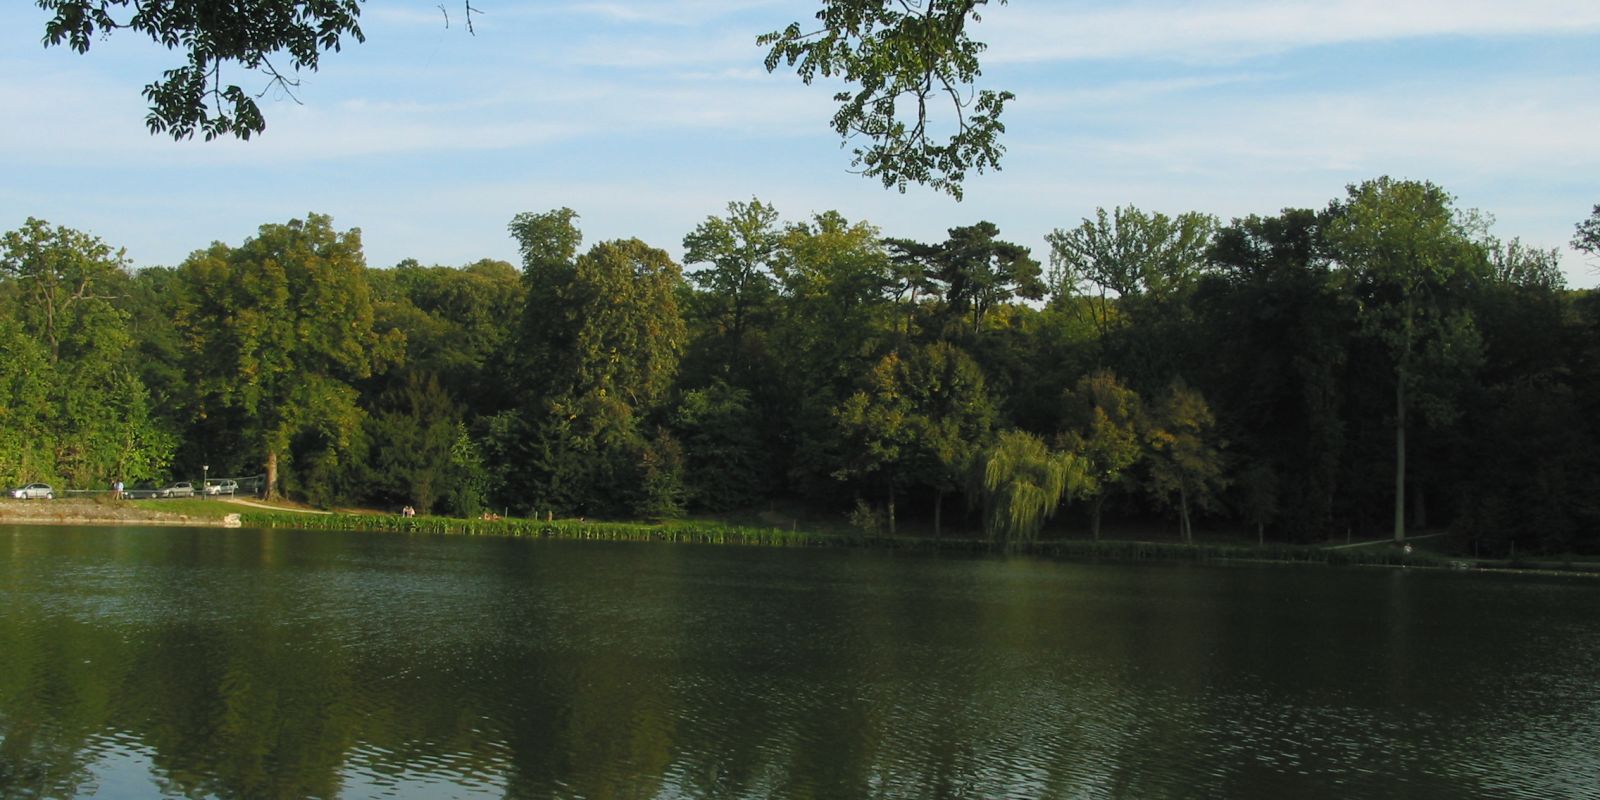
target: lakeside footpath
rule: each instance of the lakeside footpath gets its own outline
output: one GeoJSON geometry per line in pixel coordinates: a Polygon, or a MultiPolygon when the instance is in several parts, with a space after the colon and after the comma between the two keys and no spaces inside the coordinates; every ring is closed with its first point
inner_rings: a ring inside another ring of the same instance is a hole
{"type": "MultiPolygon", "coordinates": [[[[611,541],[643,541],[777,547],[835,547],[921,552],[998,552],[1006,549],[983,539],[851,533],[823,533],[773,527],[753,527],[706,520],[680,520],[658,523],[574,520],[492,519],[414,517],[366,512],[332,512],[238,498],[199,498],[190,500],[115,501],[107,499],[67,499],[48,501],[0,501],[0,524],[133,525],[278,528],[611,541]]],[[[1520,571],[1600,577],[1600,561],[1545,556],[1532,559],[1483,559],[1448,555],[1419,547],[1408,553],[1386,541],[1326,546],[1227,542],[1180,542],[1069,538],[1046,540],[1010,548],[1011,553],[1049,558],[1125,560],[1258,562],[1388,566],[1487,571],[1520,571]]]]}

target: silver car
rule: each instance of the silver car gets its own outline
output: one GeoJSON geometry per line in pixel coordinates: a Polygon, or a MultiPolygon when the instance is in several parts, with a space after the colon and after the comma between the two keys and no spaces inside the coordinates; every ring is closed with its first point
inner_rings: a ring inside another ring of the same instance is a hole
{"type": "Polygon", "coordinates": [[[54,499],[53,489],[49,485],[41,483],[34,483],[10,490],[10,497],[17,499],[54,499]]]}
{"type": "Polygon", "coordinates": [[[159,490],[158,496],[165,498],[191,497],[195,497],[195,490],[193,484],[187,481],[180,481],[169,485],[159,490]]]}
{"type": "Polygon", "coordinates": [[[238,486],[236,481],[229,479],[207,479],[204,485],[204,493],[207,495],[226,495],[231,496],[237,493],[238,486]]]}

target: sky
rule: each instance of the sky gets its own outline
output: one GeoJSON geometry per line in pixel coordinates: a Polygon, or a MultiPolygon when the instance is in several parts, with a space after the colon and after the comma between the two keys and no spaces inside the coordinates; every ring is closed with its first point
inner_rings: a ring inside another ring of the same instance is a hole
{"type": "MultiPolygon", "coordinates": [[[[571,207],[589,243],[634,236],[681,257],[683,235],[731,202],[760,198],[793,222],[830,209],[876,225],[888,236],[939,242],[949,228],[987,220],[1044,261],[1047,234],[1119,205],[1172,214],[1197,210],[1228,219],[1292,207],[1323,208],[1353,183],[1381,176],[1432,181],[1496,220],[1495,235],[1560,251],[1571,287],[1600,285],[1600,261],[1569,250],[1573,229],[1600,201],[1600,4],[1592,0],[1224,0],[1220,2],[1019,0],[985,9],[973,35],[988,44],[980,87],[1011,90],[1001,171],[969,175],[963,202],[915,185],[902,194],[850,172],[850,155],[829,126],[834,86],[805,86],[791,73],[767,74],[755,38],[816,13],[815,0],[475,0],[474,33],[465,31],[461,0],[373,0],[362,5],[367,41],[328,55],[290,96],[270,91],[261,99],[268,130],[250,141],[175,141],[147,133],[141,88],[182,57],[126,33],[96,42],[86,56],[40,44],[47,14],[31,2],[4,2],[0,19],[0,230],[15,229],[30,216],[85,231],[126,250],[133,267],[172,265],[216,240],[237,246],[261,226],[324,212],[339,229],[361,228],[368,264],[384,268],[405,259],[457,267],[486,257],[517,261],[507,225],[516,213],[571,207]]],[[[237,69],[224,78],[258,92],[266,79],[237,69]]]]}

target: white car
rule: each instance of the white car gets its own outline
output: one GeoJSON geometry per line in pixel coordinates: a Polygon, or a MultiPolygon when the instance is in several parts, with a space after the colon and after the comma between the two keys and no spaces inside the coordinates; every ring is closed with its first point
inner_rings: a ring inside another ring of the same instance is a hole
{"type": "Polygon", "coordinates": [[[17,499],[54,499],[53,489],[49,485],[41,483],[34,483],[10,490],[10,497],[17,499]]]}

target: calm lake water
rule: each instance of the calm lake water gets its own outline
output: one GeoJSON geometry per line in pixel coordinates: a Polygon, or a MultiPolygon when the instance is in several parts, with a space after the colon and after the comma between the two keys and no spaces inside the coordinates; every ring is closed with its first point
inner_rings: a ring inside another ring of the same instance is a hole
{"type": "Polygon", "coordinates": [[[1600,580],[1319,567],[1082,564],[859,552],[212,529],[0,527],[0,797],[815,797],[1600,798],[1600,580]]]}

